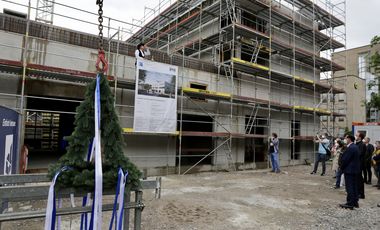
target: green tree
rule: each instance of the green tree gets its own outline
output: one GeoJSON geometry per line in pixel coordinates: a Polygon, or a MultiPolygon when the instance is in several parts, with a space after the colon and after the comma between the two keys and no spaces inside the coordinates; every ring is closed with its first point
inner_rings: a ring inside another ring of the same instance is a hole
{"type": "MultiPolygon", "coordinates": [[[[373,75],[375,75],[375,79],[370,82],[369,81],[368,88],[369,90],[377,86],[379,90],[380,88],[380,77],[379,79],[380,73],[380,55],[378,51],[376,51],[370,56],[369,61],[370,70],[373,75]]],[[[380,97],[379,92],[375,92],[371,94],[371,99],[367,103],[367,108],[375,108],[380,110],[380,97]]],[[[371,41],[371,48],[375,46],[380,45],[380,36],[375,36],[371,41]]]]}
{"type": "Polygon", "coordinates": [[[346,127],[344,131],[344,136],[348,135],[352,135],[352,131],[348,129],[350,128],[346,127]]]}
{"type": "MultiPolygon", "coordinates": [[[[88,152],[90,142],[95,135],[94,126],[94,104],[96,79],[87,86],[85,96],[85,100],[78,106],[74,124],[75,128],[71,136],[68,138],[69,146],[66,154],[62,156],[56,164],[50,166],[49,171],[49,177],[52,178],[57,170],[63,166],[71,166],[73,170],[65,172],[58,180],[58,186],[79,188],[91,190],[94,188],[95,174],[94,162],[88,163],[85,159],[88,152]]],[[[122,131],[114,106],[114,99],[110,89],[108,80],[102,73],[100,77],[101,117],[101,139],[102,153],[103,185],[104,188],[114,188],[117,182],[117,175],[119,167],[129,172],[128,181],[128,186],[139,186],[139,180],[141,173],[138,169],[123,153],[123,140],[122,131]]]]}
{"type": "Polygon", "coordinates": [[[145,83],[146,79],[146,70],[141,70],[140,68],[139,73],[138,80],[139,84],[141,84],[145,83]]]}

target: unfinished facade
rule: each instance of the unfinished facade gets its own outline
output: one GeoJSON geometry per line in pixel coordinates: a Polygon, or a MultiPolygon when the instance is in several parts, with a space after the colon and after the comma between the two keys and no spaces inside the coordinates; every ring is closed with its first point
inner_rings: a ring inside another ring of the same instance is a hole
{"type": "MultiPolygon", "coordinates": [[[[115,91],[116,104],[122,125],[125,129],[126,153],[138,166],[149,174],[184,173],[191,171],[223,169],[247,169],[268,167],[268,139],[273,131],[280,137],[280,165],[301,164],[307,159],[313,160],[316,145],[312,143],[314,137],[321,129],[320,116],[340,117],[345,114],[336,113],[332,106],[321,109],[321,94],[345,93],[330,83],[320,84],[320,76],[325,75],[328,79],[334,71],[344,71],[346,65],[333,62],[329,56],[335,50],[345,48],[345,2],[297,0],[191,0],[175,2],[141,27],[132,26],[129,30],[133,32],[126,42],[122,40],[120,28],[107,28],[119,33],[116,37],[109,31],[106,48],[110,65],[109,75],[115,91]],[[133,53],[138,42],[144,42],[151,48],[152,60],[179,66],[179,85],[177,133],[172,135],[153,133],[133,133],[134,88],[135,80],[133,53]]],[[[24,133],[24,142],[34,146],[35,155],[44,160],[44,152],[64,151],[62,137],[70,134],[75,107],[83,97],[83,86],[94,77],[97,41],[95,36],[2,14],[0,18],[2,45],[5,54],[1,58],[1,80],[11,87],[1,88],[1,103],[23,112],[25,120],[24,133]],[[48,137],[43,140],[44,131],[48,137]]]]}

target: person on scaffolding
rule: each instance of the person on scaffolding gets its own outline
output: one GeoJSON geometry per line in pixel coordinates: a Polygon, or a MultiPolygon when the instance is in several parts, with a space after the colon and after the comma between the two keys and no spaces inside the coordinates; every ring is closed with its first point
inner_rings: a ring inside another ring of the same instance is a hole
{"type": "Polygon", "coordinates": [[[150,51],[149,50],[145,44],[143,43],[139,43],[137,46],[137,48],[135,52],[136,63],[138,59],[145,59],[146,57],[151,55],[150,51]]]}

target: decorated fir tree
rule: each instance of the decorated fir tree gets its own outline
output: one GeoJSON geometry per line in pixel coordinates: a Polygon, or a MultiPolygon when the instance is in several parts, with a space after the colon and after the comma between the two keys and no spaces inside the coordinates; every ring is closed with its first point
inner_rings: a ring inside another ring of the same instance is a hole
{"type": "MultiPolygon", "coordinates": [[[[85,99],[77,108],[77,113],[75,117],[75,128],[72,134],[68,139],[69,145],[67,152],[58,162],[49,168],[49,177],[53,178],[56,171],[65,166],[70,166],[72,170],[64,172],[62,176],[58,179],[58,186],[63,187],[69,187],[90,190],[94,189],[95,173],[95,169],[94,162],[87,162],[86,157],[88,153],[90,144],[94,136],[94,103],[96,79],[86,87],[85,99]]],[[[114,188],[117,182],[118,174],[117,175],[119,166],[124,170],[128,170],[129,174],[128,179],[128,186],[139,186],[139,180],[141,173],[137,168],[123,153],[123,140],[122,131],[114,106],[114,99],[109,86],[109,82],[103,74],[100,74],[100,92],[101,116],[100,120],[102,160],[103,170],[103,188],[107,189],[114,188]]]]}

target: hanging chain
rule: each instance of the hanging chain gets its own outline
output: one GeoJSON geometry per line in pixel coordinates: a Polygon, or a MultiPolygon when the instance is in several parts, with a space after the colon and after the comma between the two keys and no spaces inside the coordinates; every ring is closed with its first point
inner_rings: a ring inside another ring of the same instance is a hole
{"type": "Polygon", "coordinates": [[[96,3],[99,7],[98,12],[99,17],[98,18],[99,26],[98,24],[99,34],[99,42],[98,46],[99,50],[103,50],[103,24],[102,26],[103,20],[103,8],[102,10],[103,4],[103,0],[97,0],[96,3]]]}
{"type": "Polygon", "coordinates": [[[97,70],[97,71],[101,72],[106,73],[108,69],[108,63],[106,59],[105,58],[105,54],[103,44],[103,24],[102,26],[103,20],[103,8],[102,10],[103,4],[103,0],[97,0],[96,3],[99,7],[98,12],[99,17],[98,18],[99,26],[98,24],[99,33],[98,40],[99,38],[98,51],[98,57],[95,65],[97,70]],[[103,65],[101,66],[100,67],[100,62],[103,65]]]}

